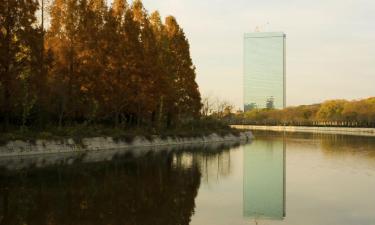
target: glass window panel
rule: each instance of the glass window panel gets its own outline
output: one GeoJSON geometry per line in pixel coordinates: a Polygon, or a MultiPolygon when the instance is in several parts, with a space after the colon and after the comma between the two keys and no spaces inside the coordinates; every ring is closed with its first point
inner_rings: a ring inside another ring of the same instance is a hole
{"type": "Polygon", "coordinates": [[[280,109],[285,107],[285,34],[277,32],[267,33],[258,33],[253,33],[245,34],[244,43],[244,105],[245,111],[254,108],[275,108],[280,109]]]}

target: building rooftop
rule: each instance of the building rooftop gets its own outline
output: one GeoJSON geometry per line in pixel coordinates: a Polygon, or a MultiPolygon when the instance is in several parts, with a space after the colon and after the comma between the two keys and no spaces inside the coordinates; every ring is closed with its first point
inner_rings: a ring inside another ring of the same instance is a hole
{"type": "Polygon", "coordinates": [[[250,33],[245,33],[244,37],[247,38],[254,38],[271,37],[284,37],[286,36],[285,33],[281,32],[254,32],[250,33]]]}

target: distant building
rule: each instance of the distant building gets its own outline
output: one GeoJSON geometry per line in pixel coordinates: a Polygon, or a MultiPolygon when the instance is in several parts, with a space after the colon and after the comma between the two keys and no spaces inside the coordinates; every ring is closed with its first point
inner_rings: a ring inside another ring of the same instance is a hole
{"type": "Polygon", "coordinates": [[[254,33],[247,33],[244,37],[244,112],[256,108],[273,108],[280,109],[285,108],[286,104],[285,84],[286,82],[285,59],[285,43],[286,35],[281,32],[258,32],[254,33]]]}
{"type": "Polygon", "coordinates": [[[239,109],[235,112],[235,115],[241,115],[243,112],[243,110],[239,109]]]}

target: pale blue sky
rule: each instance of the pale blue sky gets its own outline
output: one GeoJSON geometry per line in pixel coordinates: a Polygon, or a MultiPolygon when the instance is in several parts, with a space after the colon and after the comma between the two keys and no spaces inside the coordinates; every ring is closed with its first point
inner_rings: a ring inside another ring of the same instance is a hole
{"type": "Polygon", "coordinates": [[[157,9],[163,17],[170,14],[175,16],[185,32],[190,42],[193,61],[197,68],[197,79],[202,95],[210,95],[219,97],[230,101],[238,107],[242,107],[242,77],[243,33],[255,31],[256,26],[260,26],[262,31],[284,31],[287,35],[287,105],[307,104],[319,102],[327,99],[338,98],[354,99],[375,96],[375,0],[369,0],[234,0],[230,1],[224,0],[142,0],[145,6],[150,12],[157,9]]]}

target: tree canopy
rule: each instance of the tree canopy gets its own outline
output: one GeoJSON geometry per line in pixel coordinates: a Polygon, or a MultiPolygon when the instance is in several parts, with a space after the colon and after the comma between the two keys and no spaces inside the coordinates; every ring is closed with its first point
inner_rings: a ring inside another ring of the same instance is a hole
{"type": "Polygon", "coordinates": [[[124,0],[114,0],[111,6],[106,5],[104,0],[52,0],[49,8],[49,28],[45,30],[41,21],[36,18],[41,7],[37,0],[1,0],[0,13],[0,122],[5,125],[40,125],[51,124],[60,125],[76,123],[107,123],[124,126],[146,125],[158,128],[172,126],[184,121],[192,120],[200,116],[201,98],[195,78],[195,69],[190,55],[189,44],[183,30],[173,16],[168,16],[163,23],[158,12],[148,13],[140,0],[134,0],[131,5],[124,0]]]}
{"type": "Polygon", "coordinates": [[[232,121],[239,123],[273,125],[305,125],[312,126],[310,125],[327,126],[350,126],[371,127],[375,127],[375,97],[365,99],[350,101],[340,99],[338,100],[329,100],[320,104],[296,106],[297,107],[288,107],[282,110],[272,109],[255,109],[247,111],[234,117],[231,117],[232,121]]]}

